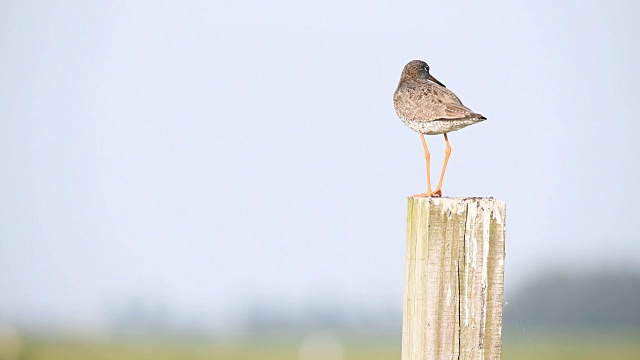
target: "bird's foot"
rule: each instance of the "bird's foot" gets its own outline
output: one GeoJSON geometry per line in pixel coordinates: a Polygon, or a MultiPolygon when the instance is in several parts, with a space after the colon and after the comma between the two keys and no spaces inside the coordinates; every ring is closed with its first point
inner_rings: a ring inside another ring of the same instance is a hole
{"type": "Polygon", "coordinates": [[[430,192],[426,193],[418,194],[413,195],[412,197],[422,198],[435,197],[441,197],[442,195],[440,190],[436,191],[438,192],[430,192]]]}

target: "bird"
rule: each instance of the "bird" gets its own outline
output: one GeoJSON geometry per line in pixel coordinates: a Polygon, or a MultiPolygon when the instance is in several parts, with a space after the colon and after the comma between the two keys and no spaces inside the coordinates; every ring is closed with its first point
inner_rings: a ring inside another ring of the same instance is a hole
{"type": "Polygon", "coordinates": [[[394,93],[393,100],[396,113],[405,125],[414,131],[420,134],[426,161],[427,183],[427,192],[413,196],[416,197],[442,197],[442,183],[451,151],[447,133],[459,130],[470,125],[485,121],[486,117],[471,110],[462,104],[459,98],[441,82],[431,75],[429,65],[421,60],[413,60],[406,64],[402,72],[397,88],[394,93]],[[430,155],[424,135],[438,135],[443,133],[446,145],[444,162],[437,187],[432,191],[430,175],[430,155]]]}

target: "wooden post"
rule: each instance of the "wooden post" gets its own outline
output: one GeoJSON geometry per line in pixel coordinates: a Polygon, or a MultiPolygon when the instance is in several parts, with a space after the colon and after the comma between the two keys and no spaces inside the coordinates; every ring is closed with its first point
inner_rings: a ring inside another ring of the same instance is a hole
{"type": "Polygon", "coordinates": [[[505,202],[491,198],[412,198],[408,202],[405,284],[403,313],[402,360],[460,359],[468,360],[501,358],[501,343],[505,242],[505,202]]]}

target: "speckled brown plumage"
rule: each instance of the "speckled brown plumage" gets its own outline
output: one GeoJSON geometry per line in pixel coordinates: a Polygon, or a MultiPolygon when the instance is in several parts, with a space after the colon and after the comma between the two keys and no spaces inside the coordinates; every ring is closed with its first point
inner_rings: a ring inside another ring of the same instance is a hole
{"type": "Polygon", "coordinates": [[[396,113],[407,126],[420,134],[425,155],[427,174],[427,193],[413,195],[423,197],[442,196],[441,188],[451,149],[446,133],[456,131],[470,125],[486,120],[486,118],[464,106],[458,97],[430,74],[429,67],[424,61],[415,60],[408,63],[404,68],[397,88],[393,97],[396,113]],[[429,135],[443,134],[446,142],[445,156],[441,174],[436,190],[432,191],[430,179],[430,156],[424,136],[429,135]]]}
{"type": "Polygon", "coordinates": [[[429,74],[429,66],[424,62],[417,59],[408,63],[403,70],[398,86],[393,97],[395,110],[397,114],[405,124],[413,130],[420,133],[430,135],[442,134],[458,130],[469,125],[485,120],[486,118],[464,106],[458,97],[429,74]]]}

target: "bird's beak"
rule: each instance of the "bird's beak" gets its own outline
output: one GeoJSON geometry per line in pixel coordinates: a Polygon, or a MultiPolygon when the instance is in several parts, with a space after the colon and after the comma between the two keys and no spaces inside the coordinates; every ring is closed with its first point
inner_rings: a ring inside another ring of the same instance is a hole
{"type": "Polygon", "coordinates": [[[447,87],[446,86],[436,79],[436,78],[429,74],[428,80],[429,80],[436,83],[437,84],[443,87],[447,87]]]}

